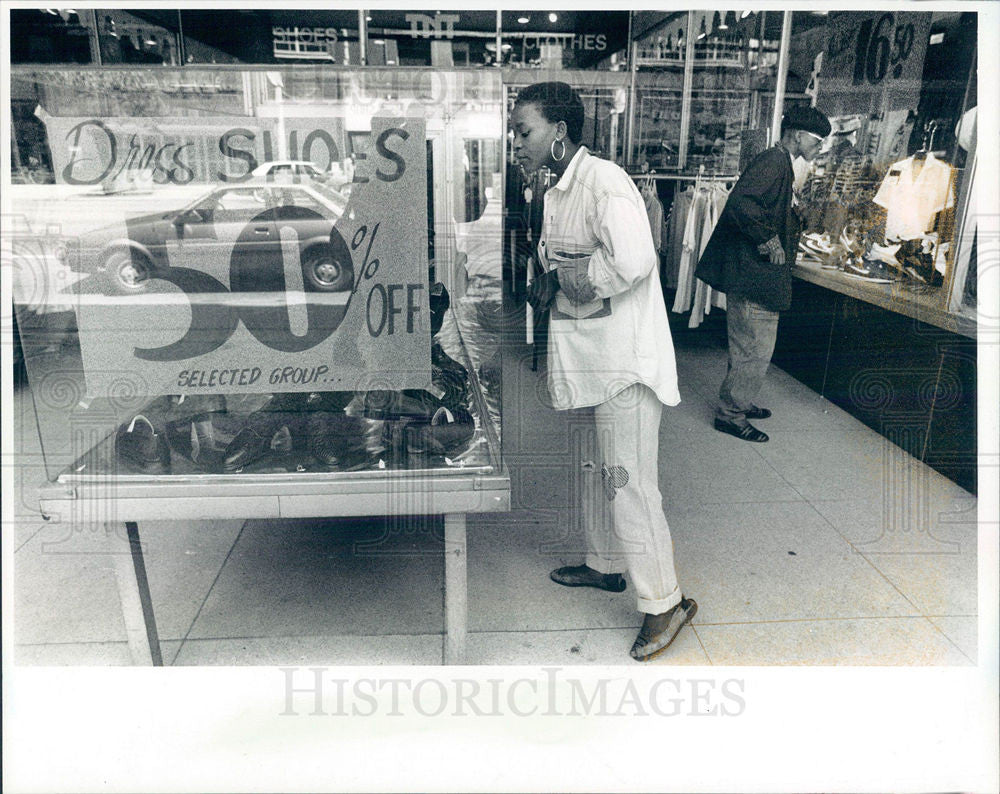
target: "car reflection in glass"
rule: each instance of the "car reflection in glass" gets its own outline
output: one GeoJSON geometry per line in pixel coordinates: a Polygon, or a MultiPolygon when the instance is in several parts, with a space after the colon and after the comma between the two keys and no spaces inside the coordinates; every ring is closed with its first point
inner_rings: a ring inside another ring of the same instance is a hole
{"type": "Polygon", "coordinates": [[[284,184],[256,180],[215,189],[182,209],[137,217],[81,235],[76,270],[99,277],[104,292],[110,295],[133,295],[145,292],[151,280],[164,275],[169,268],[181,266],[210,269],[206,263],[225,263],[225,270],[241,273],[239,286],[232,284],[233,290],[265,290],[275,287],[275,265],[286,261],[289,243],[297,247],[305,291],[338,292],[351,290],[355,273],[346,246],[331,246],[331,232],[336,221],[344,212],[348,199],[331,187],[315,182],[284,184]],[[253,272],[259,263],[259,275],[253,272]]]}

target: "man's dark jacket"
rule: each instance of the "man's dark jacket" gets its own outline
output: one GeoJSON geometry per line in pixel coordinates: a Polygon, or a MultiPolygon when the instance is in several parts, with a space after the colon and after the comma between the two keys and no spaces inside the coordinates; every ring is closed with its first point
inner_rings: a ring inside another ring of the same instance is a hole
{"type": "Polygon", "coordinates": [[[749,164],[730,194],[717,224],[696,269],[696,276],[717,290],[752,301],[772,311],[784,311],[791,305],[791,268],[798,247],[799,227],[792,210],[792,186],[794,177],[788,152],[782,146],[774,146],[763,151],[749,164]],[[785,265],[773,265],[766,254],[759,253],[758,246],[775,236],[779,238],[785,253],[785,265]]]}

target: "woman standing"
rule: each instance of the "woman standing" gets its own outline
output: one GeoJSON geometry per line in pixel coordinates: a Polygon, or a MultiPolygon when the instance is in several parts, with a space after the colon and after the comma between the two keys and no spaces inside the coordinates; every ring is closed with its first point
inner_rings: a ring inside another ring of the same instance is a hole
{"type": "Polygon", "coordinates": [[[544,216],[538,252],[545,273],[529,286],[529,301],[536,312],[549,308],[548,387],[555,409],[593,408],[600,456],[603,492],[611,507],[598,515],[584,507],[588,551],[584,565],[562,567],[550,573],[553,580],[568,587],[587,586],[617,592],[625,590],[624,571],[633,580],[644,621],[630,656],[644,662],[666,648],[698,609],[694,600],[683,597],[676,578],[671,538],[658,487],[658,437],[662,405],[680,403],[672,342],[658,276],[658,262],[642,197],[628,175],[615,164],[592,155],[580,143],[584,118],[582,101],[569,85],[559,82],[533,84],[519,92],[512,118],[513,150],[518,163],[529,173],[547,166],[559,180],[544,196],[544,216]]]}

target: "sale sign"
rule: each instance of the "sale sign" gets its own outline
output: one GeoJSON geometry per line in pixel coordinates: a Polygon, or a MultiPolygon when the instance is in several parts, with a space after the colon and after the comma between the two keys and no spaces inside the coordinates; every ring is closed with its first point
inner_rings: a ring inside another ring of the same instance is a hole
{"type": "Polygon", "coordinates": [[[132,374],[133,388],[147,394],[252,393],[420,388],[430,387],[430,327],[428,292],[425,123],[424,119],[373,117],[369,151],[359,152],[349,199],[321,183],[258,181],[215,184],[190,204],[123,220],[80,236],[80,268],[88,274],[77,295],[79,335],[88,395],[103,396],[116,387],[123,367],[132,374]]]}
{"type": "Polygon", "coordinates": [[[916,109],[919,102],[923,67],[928,43],[932,14],[924,12],[884,11],[830,12],[827,22],[828,37],[818,84],[817,106],[830,116],[877,113],[901,109],[916,109]]]}

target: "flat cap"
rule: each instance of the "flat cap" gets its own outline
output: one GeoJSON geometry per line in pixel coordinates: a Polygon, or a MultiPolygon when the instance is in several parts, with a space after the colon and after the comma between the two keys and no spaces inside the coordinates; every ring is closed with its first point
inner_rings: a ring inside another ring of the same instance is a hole
{"type": "Polygon", "coordinates": [[[785,128],[807,131],[824,138],[830,134],[832,128],[830,122],[824,114],[812,107],[806,106],[793,106],[785,113],[785,128]]]}

